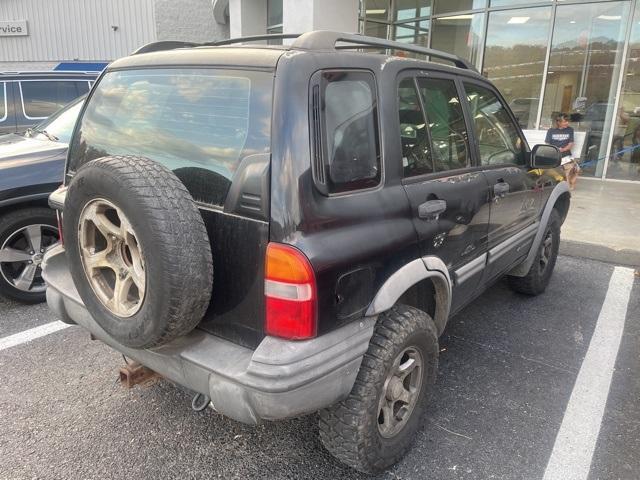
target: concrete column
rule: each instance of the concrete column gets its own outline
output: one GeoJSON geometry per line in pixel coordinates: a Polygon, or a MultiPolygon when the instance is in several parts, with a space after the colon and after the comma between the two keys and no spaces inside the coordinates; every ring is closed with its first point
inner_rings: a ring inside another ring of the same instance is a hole
{"type": "Polygon", "coordinates": [[[358,33],[358,0],[283,0],[283,33],[301,33],[313,30],[331,30],[352,33],[358,33]]]}
{"type": "Polygon", "coordinates": [[[154,10],[155,14],[157,40],[178,40],[198,42],[209,42],[229,38],[229,27],[215,21],[213,6],[211,0],[190,0],[185,8],[185,2],[177,2],[173,0],[155,0],[154,10]]]}
{"type": "Polygon", "coordinates": [[[229,20],[230,38],[254,35],[266,34],[267,18],[267,0],[229,0],[229,20]]]}

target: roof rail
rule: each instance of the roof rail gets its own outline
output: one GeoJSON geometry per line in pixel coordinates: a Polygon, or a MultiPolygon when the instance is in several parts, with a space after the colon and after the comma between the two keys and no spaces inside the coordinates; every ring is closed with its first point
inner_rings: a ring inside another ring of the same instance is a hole
{"type": "Polygon", "coordinates": [[[180,48],[185,48],[198,46],[199,44],[191,42],[177,41],[170,40],[166,41],[162,41],[152,42],[142,46],[130,54],[134,55],[159,51],[170,50],[180,48]]]}
{"type": "Polygon", "coordinates": [[[300,34],[270,34],[241,37],[199,44],[190,42],[172,41],[161,41],[148,44],[135,51],[132,55],[157,51],[188,47],[207,46],[219,46],[258,41],[270,40],[295,39],[291,46],[292,49],[330,51],[362,47],[367,48],[383,48],[417,53],[451,62],[458,68],[477,71],[471,63],[461,57],[441,51],[411,44],[355,34],[340,32],[318,30],[300,34]],[[340,42],[351,45],[335,45],[340,42]]]}
{"type": "Polygon", "coordinates": [[[250,36],[228,39],[212,42],[201,44],[203,46],[220,46],[240,43],[257,41],[272,40],[276,40],[297,38],[303,35],[298,33],[294,34],[288,33],[290,34],[269,34],[250,36]]]}
{"type": "Polygon", "coordinates": [[[470,63],[464,59],[458,56],[437,50],[406,43],[365,36],[358,34],[319,30],[306,33],[299,36],[292,44],[292,48],[308,50],[327,50],[357,48],[357,46],[375,47],[419,53],[428,56],[452,62],[456,67],[469,70],[476,71],[475,67],[470,63]],[[335,46],[337,42],[342,42],[351,44],[354,46],[344,45],[335,46]]]}

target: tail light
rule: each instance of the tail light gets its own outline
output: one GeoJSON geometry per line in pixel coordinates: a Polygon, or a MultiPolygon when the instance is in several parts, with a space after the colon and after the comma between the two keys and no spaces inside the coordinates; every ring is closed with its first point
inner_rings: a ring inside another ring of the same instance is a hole
{"type": "Polygon", "coordinates": [[[269,243],[267,247],[265,267],[265,281],[266,315],[265,330],[268,335],[276,336],[288,339],[305,339],[315,337],[317,332],[317,315],[316,284],[314,272],[307,257],[297,249],[287,245],[275,243],[269,243]]]}

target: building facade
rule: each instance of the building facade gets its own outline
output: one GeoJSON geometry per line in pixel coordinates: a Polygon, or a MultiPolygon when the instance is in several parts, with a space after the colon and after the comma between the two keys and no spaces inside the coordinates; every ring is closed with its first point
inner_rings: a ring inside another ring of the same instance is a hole
{"type": "Polygon", "coordinates": [[[552,126],[554,116],[561,112],[569,114],[576,133],[576,149],[583,167],[583,175],[620,181],[640,181],[640,75],[640,0],[108,0],[58,0],[53,8],[48,0],[3,0],[0,4],[0,71],[15,69],[10,67],[50,68],[58,62],[71,60],[108,61],[124,55],[151,41],[168,39],[202,41],[269,33],[296,33],[319,29],[340,30],[417,44],[454,53],[469,60],[497,85],[511,106],[530,143],[543,141],[545,131],[552,126]],[[25,26],[29,33],[16,35],[10,30],[25,26]]]}

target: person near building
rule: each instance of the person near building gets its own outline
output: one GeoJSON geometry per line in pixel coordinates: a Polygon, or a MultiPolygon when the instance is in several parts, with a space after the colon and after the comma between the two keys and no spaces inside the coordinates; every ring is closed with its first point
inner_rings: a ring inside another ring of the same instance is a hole
{"type": "Polygon", "coordinates": [[[571,150],[574,145],[574,132],[573,128],[569,126],[569,116],[564,113],[559,113],[555,119],[556,127],[548,130],[546,136],[545,143],[556,146],[560,150],[562,157],[561,164],[564,170],[565,177],[571,190],[574,190],[576,185],[579,171],[579,167],[572,155],[571,150]]]}

